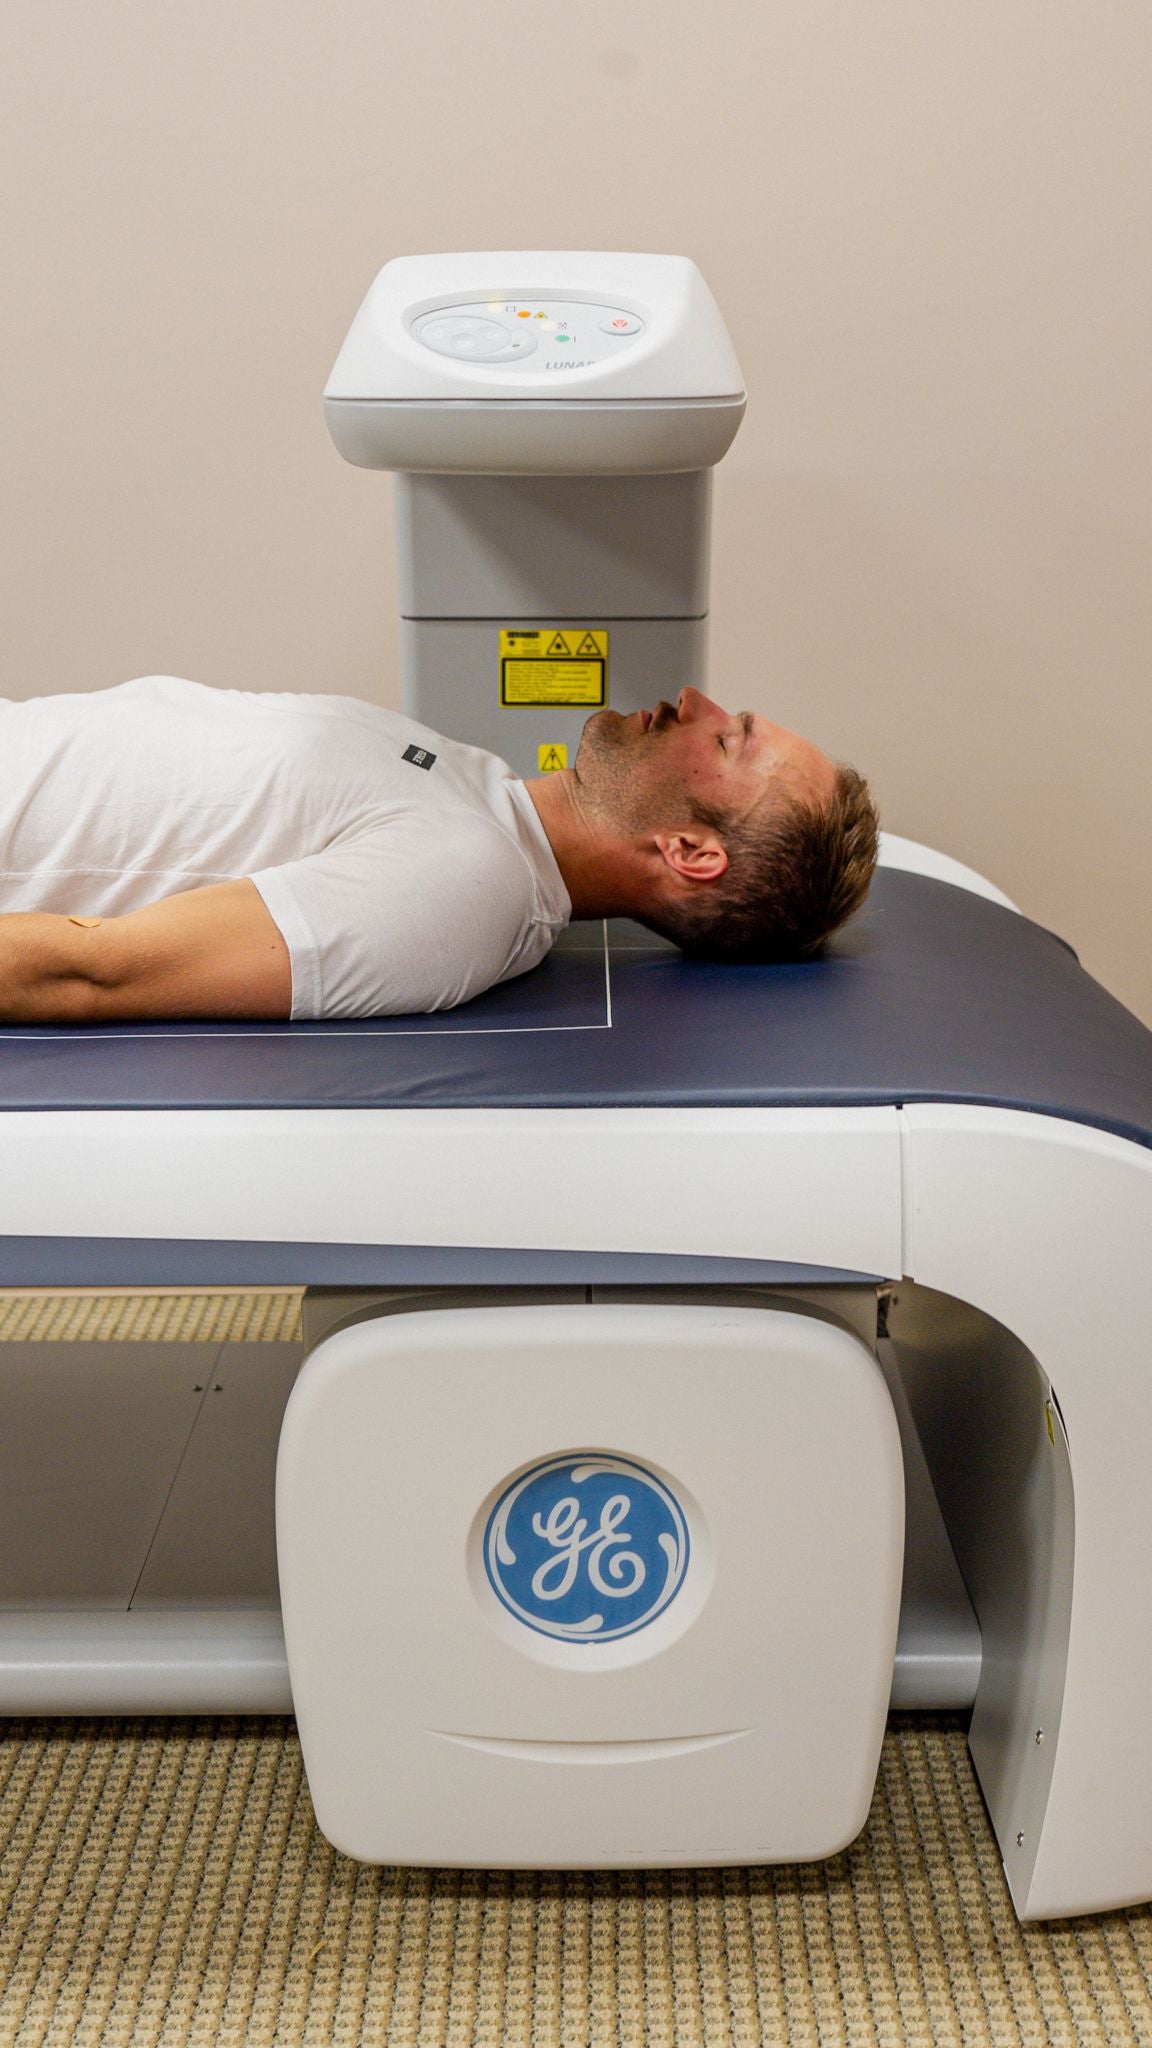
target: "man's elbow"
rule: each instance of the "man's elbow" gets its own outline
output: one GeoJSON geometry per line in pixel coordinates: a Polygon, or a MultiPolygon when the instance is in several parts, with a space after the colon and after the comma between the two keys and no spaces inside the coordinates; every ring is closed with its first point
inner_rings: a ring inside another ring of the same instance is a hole
{"type": "Polygon", "coordinates": [[[30,1023],[47,1025],[86,1024],[98,1021],[100,993],[96,986],[85,977],[42,976],[19,982],[0,982],[0,1026],[30,1023]]]}
{"type": "Polygon", "coordinates": [[[125,940],[117,920],[81,920],[53,914],[19,914],[0,919],[0,1024],[88,1025],[146,1016],[152,1011],[147,964],[125,940]]]}
{"type": "Polygon", "coordinates": [[[91,1019],[98,999],[98,988],[91,972],[92,952],[81,943],[88,935],[67,918],[49,914],[25,913],[0,916],[0,1023],[82,1023],[91,1019]]]}

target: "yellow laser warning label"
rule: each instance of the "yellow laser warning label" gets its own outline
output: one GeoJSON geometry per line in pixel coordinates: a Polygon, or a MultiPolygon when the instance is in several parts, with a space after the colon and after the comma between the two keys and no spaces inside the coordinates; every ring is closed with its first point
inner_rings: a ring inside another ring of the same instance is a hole
{"type": "Polygon", "coordinates": [[[539,772],[547,774],[566,769],[568,764],[568,750],[566,744],[550,743],[538,746],[537,751],[539,772]]]}
{"type": "Polygon", "coordinates": [[[606,630],[545,627],[500,631],[500,692],[502,705],[565,705],[595,706],[605,704],[609,636],[606,630]]]}

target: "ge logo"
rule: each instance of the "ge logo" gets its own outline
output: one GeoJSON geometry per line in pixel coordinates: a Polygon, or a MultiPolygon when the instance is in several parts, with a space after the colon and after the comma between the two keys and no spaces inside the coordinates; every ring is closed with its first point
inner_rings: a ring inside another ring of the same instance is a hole
{"type": "Polygon", "coordinates": [[[690,1547],[685,1515],[667,1486],[654,1474],[631,1460],[589,1453],[549,1459],[511,1481],[492,1510],[484,1534],[484,1559],[488,1580],[503,1606],[531,1629],[567,1642],[605,1642],[629,1635],[651,1624],[671,1603],[684,1582],[690,1547]]]}

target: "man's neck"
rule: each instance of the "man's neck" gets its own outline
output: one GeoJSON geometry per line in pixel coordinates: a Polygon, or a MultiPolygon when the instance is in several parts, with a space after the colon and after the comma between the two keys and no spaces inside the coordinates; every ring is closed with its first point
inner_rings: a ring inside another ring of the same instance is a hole
{"type": "Polygon", "coordinates": [[[524,782],[547,837],[572,904],[573,918],[639,915],[643,902],[637,852],[632,845],[599,829],[583,809],[570,769],[524,782]]]}

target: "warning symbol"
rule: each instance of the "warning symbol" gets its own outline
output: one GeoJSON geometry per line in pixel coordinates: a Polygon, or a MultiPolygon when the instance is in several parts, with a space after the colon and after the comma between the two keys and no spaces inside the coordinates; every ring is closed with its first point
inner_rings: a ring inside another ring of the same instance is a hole
{"type": "Polygon", "coordinates": [[[567,767],[567,746],[555,743],[538,746],[538,771],[546,774],[562,771],[567,767]]]}
{"type": "MultiPolygon", "coordinates": [[[[563,705],[595,707],[605,705],[609,638],[607,629],[544,628],[500,630],[500,701],[502,705],[563,705]]],[[[556,766],[567,766],[565,759],[542,772],[556,772],[556,766]]]]}

